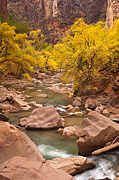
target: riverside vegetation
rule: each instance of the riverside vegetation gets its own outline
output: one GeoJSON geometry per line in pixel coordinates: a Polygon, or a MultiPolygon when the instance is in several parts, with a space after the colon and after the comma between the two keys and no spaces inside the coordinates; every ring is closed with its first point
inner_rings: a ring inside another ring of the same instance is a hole
{"type": "MultiPolygon", "coordinates": [[[[23,29],[17,31],[18,25],[16,21],[16,27],[10,25],[15,23],[10,23],[10,17],[7,22],[0,23],[0,75],[3,76],[10,74],[17,76],[19,78],[23,76],[30,80],[32,75],[38,70],[45,72],[50,71],[54,71],[59,69],[63,71],[63,82],[73,81],[75,90],[79,89],[82,90],[86,89],[95,88],[95,83],[101,79],[101,78],[118,72],[119,66],[119,19],[115,19],[113,26],[109,29],[106,28],[106,24],[103,22],[99,22],[95,24],[86,24],[82,19],[78,19],[71,27],[62,41],[57,43],[56,45],[48,44],[45,41],[44,35],[42,34],[40,30],[34,31],[30,31],[26,34],[21,32],[24,32],[23,29]]],[[[28,30],[28,28],[25,29],[28,30]]]]}

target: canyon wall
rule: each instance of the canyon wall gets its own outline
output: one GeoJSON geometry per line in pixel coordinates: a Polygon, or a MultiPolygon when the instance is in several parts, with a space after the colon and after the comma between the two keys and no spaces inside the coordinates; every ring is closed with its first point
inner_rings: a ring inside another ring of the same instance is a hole
{"type": "Polygon", "coordinates": [[[106,21],[108,25],[109,29],[113,24],[114,18],[118,18],[119,16],[119,0],[108,0],[107,13],[106,17],[106,21]]]}
{"type": "Polygon", "coordinates": [[[50,42],[55,43],[60,40],[69,28],[74,22],[76,18],[80,18],[80,17],[84,18],[85,22],[88,23],[95,23],[100,20],[106,21],[109,27],[114,24],[113,23],[114,19],[115,18],[119,17],[119,0],[0,0],[0,15],[1,13],[5,19],[7,15],[7,8],[10,13],[14,12],[15,14],[18,18],[22,22],[26,21],[28,25],[34,29],[41,29],[41,30],[48,42],[50,42]]]}
{"type": "Polygon", "coordinates": [[[8,0],[8,12],[14,12],[16,15],[20,20],[22,23],[24,20],[34,29],[38,29],[40,28],[42,32],[45,36],[48,42],[51,42],[56,43],[59,39],[60,41],[62,37],[69,28],[74,22],[76,18],[78,18],[83,17],[86,23],[94,23],[98,21],[98,20],[102,20],[104,21],[106,20],[107,0],[8,0]]]}
{"type": "Polygon", "coordinates": [[[0,0],[0,15],[4,16],[2,17],[6,19],[7,15],[7,0],[0,0]]]}

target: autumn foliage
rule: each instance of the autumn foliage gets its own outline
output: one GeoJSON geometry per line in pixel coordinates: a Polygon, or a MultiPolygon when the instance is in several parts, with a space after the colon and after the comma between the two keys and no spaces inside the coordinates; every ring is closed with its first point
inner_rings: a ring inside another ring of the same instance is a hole
{"type": "Polygon", "coordinates": [[[15,32],[15,26],[10,26],[5,22],[0,24],[0,73],[4,75],[13,74],[19,77],[24,76],[30,79],[30,75],[34,72],[39,70],[44,72],[47,71],[51,71],[60,70],[63,74],[63,82],[73,81],[75,85],[75,89],[92,88],[96,82],[106,75],[119,70],[119,19],[115,19],[114,24],[110,29],[106,28],[106,24],[103,22],[99,22],[95,24],[86,24],[82,19],[78,19],[71,27],[67,33],[65,37],[63,37],[62,41],[53,46],[52,44],[47,44],[43,35],[40,30],[30,32],[29,35],[15,32]]]}

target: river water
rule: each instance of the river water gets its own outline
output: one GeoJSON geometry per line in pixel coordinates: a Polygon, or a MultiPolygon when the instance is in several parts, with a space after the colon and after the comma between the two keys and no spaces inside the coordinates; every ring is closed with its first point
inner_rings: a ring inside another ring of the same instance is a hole
{"type": "MultiPolygon", "coordinates": [[[[57,157],[66,157],[75,155],[76,157],[78,154],[78,150],[76,142],[77,138],[76,136],[68,137],[62,136],[61,133],[56,130],[25,130],[26,133],[30,138],[37,146],[45,159],[51,159],[57,157]]],[[[87,180],[92,177],[96,179],[95,180],[99,179],[103,179],[106,177],[113,179],[117,176],[119,176],[119,149],[112,151],[96,156],[91,156],[87,158],[95,163],[96,163],[96,168],[84,172],[75,176],[74,176],[76,180],[87,180]]],[[[38,103],[44,104],[44,106],[52,105],[56,106],[56,108],[60,114],[61,116],[65,114],[65,106],[69,104],[71,104],[72,100],[73,99],[66,94],[60,94],[52,92],[44,88],[44,86],[36,86],[36,89],[32,90],[26,90],[25,93],[26,94],[32,97],[26,100],[29,102],[31,101],[35,101],[38,103]],[[43,93],[48,94],[48,98],[38,98],[37,95],[43,93]]],[[[83,116],[79,117],[73,117],[75,116],[65,118],[65,126],[81,125],[82,120],[88,115],[84,114],[83,116]]],[[[9,115],[10,121],[15,124],[17,124],[20,118],[27,117],[31,114],[31,110],[27,112],[11,113],[9,115]]]]}

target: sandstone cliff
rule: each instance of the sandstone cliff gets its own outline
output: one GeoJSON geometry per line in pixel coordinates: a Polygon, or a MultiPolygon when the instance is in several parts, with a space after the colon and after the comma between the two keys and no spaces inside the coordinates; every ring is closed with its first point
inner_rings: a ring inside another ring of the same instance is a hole
{"type": "Polygon", "coordinates": [[[55,43],[62,38],[66,31],[74,22],[76,18],[78,18],[83,17],[87,23],[98,22],[96,21],[101,20],[105,21],[106,18],[107,0],[8,0],[8,12],[14,12],[21,21],[26,20],[28,24],[34,28],[34,29],[38,29],[40,28],[47,39],[48,42],[52,42],[55,43]]]}
{"type": "Polygon", "coordinates": [[[119,0],[108,0],[107,13],[106,17],[106,21],[108,25],[109,29],[113,24],[114,18],[118,18],[119,16],[119,0]]]}
{"type": "Polygon", "coordinates": [[[2,13],[3,18],[6,18],[7,16],[7,0],[0,0],[0,16],[2,13]]]}

